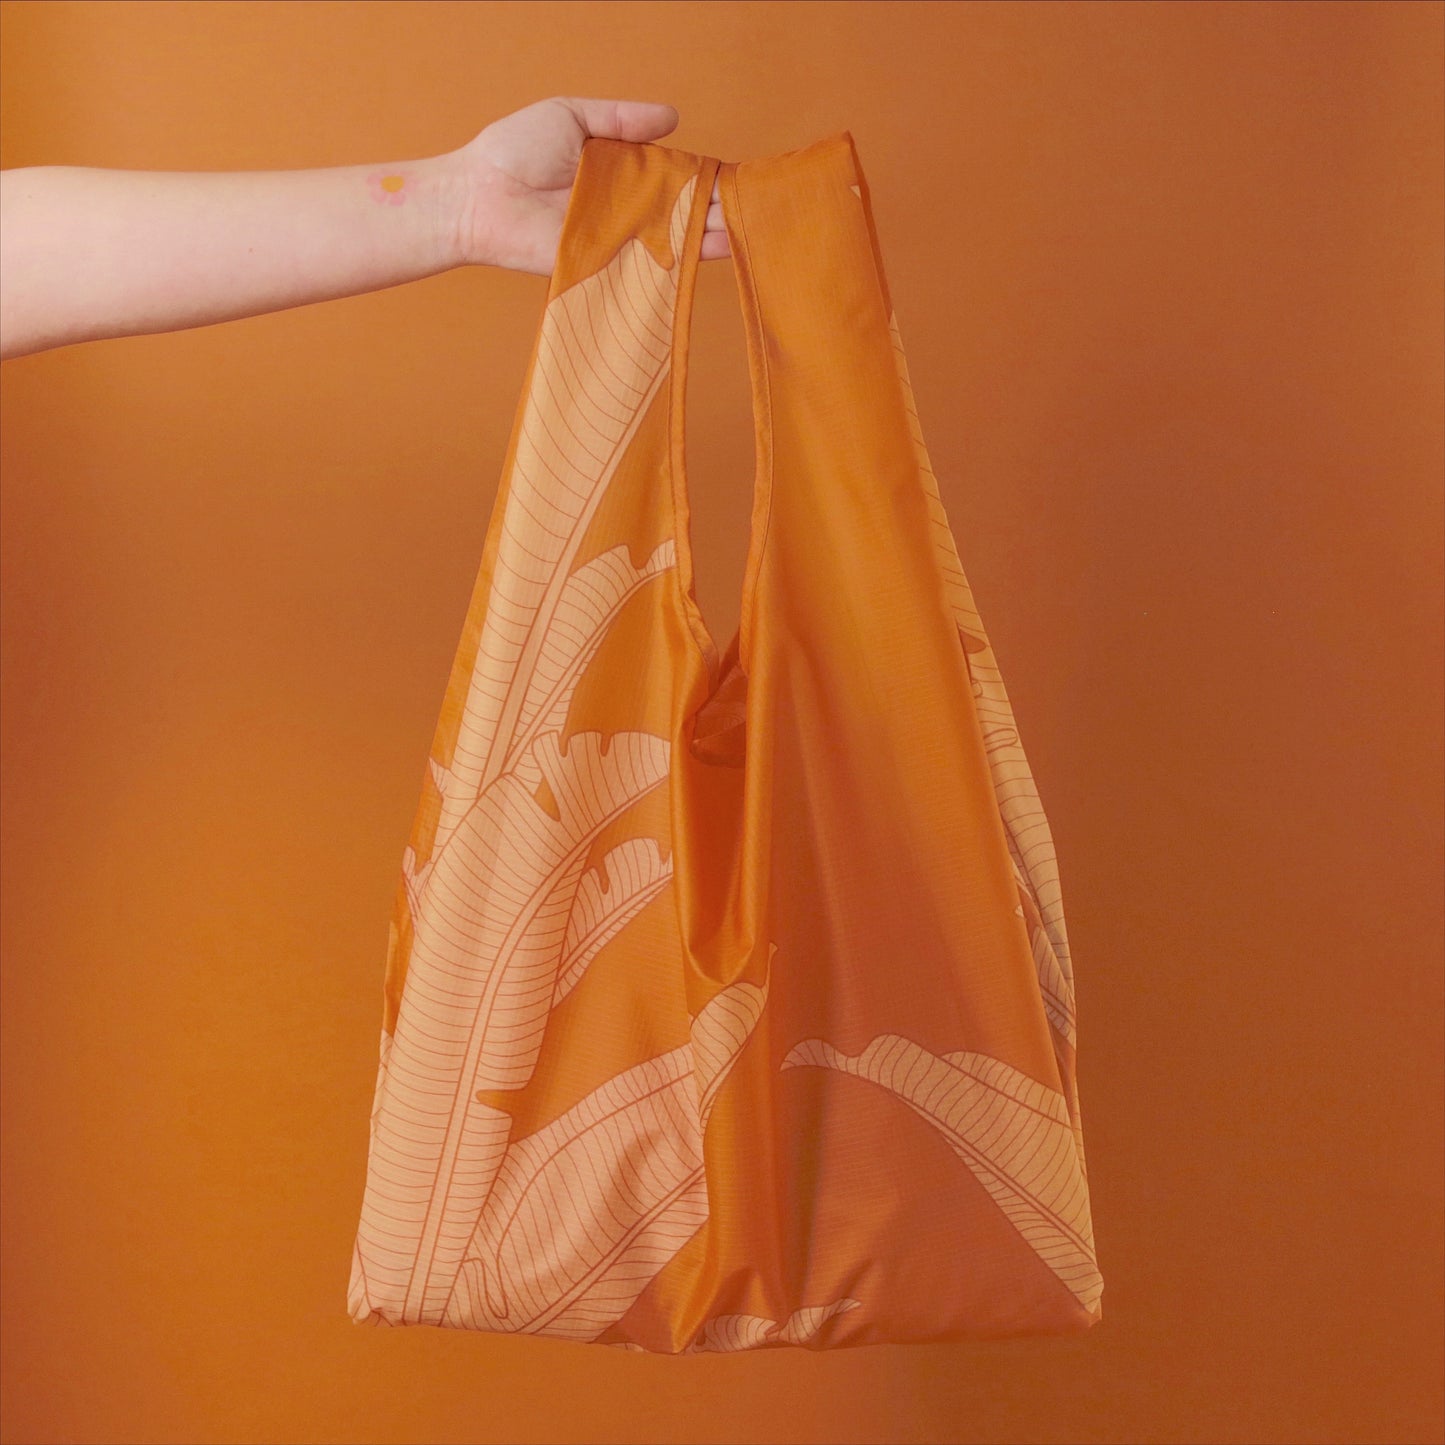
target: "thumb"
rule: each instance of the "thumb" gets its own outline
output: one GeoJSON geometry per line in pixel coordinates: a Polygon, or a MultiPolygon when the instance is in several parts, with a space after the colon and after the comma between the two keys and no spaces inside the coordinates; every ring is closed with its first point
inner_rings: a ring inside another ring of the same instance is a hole
{"type": "Polygon", "coordinates": [[[676,107],[663,103],[567,97],[562,97],[563,102],[571,109],[588,136],[604,137],[629,141],[647,141],[667,134],[677,127],[679,117],[676,107]]]}

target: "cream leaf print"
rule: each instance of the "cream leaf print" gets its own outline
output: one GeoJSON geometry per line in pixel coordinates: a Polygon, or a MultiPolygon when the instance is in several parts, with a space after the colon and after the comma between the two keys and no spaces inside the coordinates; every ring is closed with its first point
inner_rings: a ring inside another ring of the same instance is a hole
{"type": "Polygon", "coordinates": [[[749,1039],[767,990],[741,980],[723,990],[692,1020],[690,1042],[613,1077],[543,1129],[509,1145],[447,1305],[445,1322],[471,1328],[538,1333],[590,1341],[624,1315],[650,1281],[707,1221],[708,1203],[703,1148],[704,1114],[699,1105],[698,1078],[706,1078],[709,1101],[749,1039]]]}
{"type": "Polygon", "coordinates": [[[432,865],[430,860],[425,864],[418,866],[416,852],[409,842],[403,851],[402,874],[407,896],[407,903],[410,916],[414,921],[419,911],[421,894],[425,891],[427,877],[432,865]]]}
{"type": "MultiPolygon", "coordinates": [[[[370,1294],[360,1243],[358,1239],[353,1242],[350,1282],[348,1288],[348,1311],[353,1318],[369,1317],[374,1324],[382,1322],[380,1315],[372,1312],[370,1294]]],[[[368,1123],[368,1151],[375,1151],[378,1124],[385,1101],[389,1061],[394,1036],[384,1028],[380,1031],[377,1068],[374,1085],[373,1100],[368,1123]]]]}
{"type": "Polygon", "coordinates": [[[600,869],[589,870],[582,879],[569,917],[552,1003],[558,1003],[577,983],[590,961],[613,936],[667,885],[673,874],[672,860],[663,861],[656,841],[648,836],[626,840],[607,852],[600,869]],[[598,872],[606,874],[607,890],[604,895],[598,872]]]}
{"type": "MultiPolygon", "coordinates": [[[[546,307],[517,429],[484,608],[474,624],[480,629],[448,763],[428,760],[438,808],[426,863],[409,847],[403,865],[411,938],[387,1084],[389,1105],[371,1150],[355,1269],[367,1301],[398,1323],[436,1321],[507,1148],[512,1116],[475,1096],[479,1089],[523,1087],[530,1079],[566,958],[565,988],[571,988],[605,939],[577,942],[593,915],[572,921],[589,849],[600,831],[667,778],[671,739],[642,732],[576,733],[562,750],[559,732],[581,672],[629,595],[675,563],[674,539],[663,541],[639,570],[621,546],[573,569],[579,547],[669,367],[678,278],[677,254],[696,201],[697,176],[682,183],[670,213],[671,264],[659,264],[641,239],[631,236],[603,268],[552,296],[546,307]]],[[[608,900],[614,932],[636,911],[608,900]]],[[[639,862],[636,850],[614,860],[639,862]]]]}
{"type": "Polygon", "coordinates": [[[973,693],[978,723],[994,791],[1020,887],[1029,900],[1024,916],[1046,1015],[1060,1038],[1053,1041],[1082,1175],[1086,1173],[1081,1116],[1071,1050],[1076,1047],[1076,988],[1064,915],[1058,865],[1052,834],[1022,742],[999,666],[981,618],[948,521],[922,431],[896,313],[890,311],[889,324],[897,377],[903,397],[947,604],[956,622],[973,693]]]}
{"type": "Polygon", "coordinates": [[[734,1313],[716,1316],[706,1322],[702,1335],[688,1346],[685,1353],[717,1352],[738,1352],[759,1348],[767,1344],[778,1329],[777,1321],[758,1316],[734,1313]]]}
{"type": "Polygon", "coordinates": [[[630,1308],[647,1283],[707,1221],[708,1205],[689,1049],[686,1045],[616,1075],[547,1127],[510,1145],[478,1227],[477,1242],[464,1261],[443,1322],[461,1327],[593,1339],[630,1308]]]}
{"type": "Polygon", "coordinates": [[[772,964],[778,945],[770,941],[767,973],[762,987],[740,980],[722,990],[700,1011],[692,1029],[696,1060],[695,1070],[698,1084],[700,1118],[705,1128],[718,1092],[739,1055],[763,1011],[771,978],[772,964]]]}
{"type": "Polygon", "coordinates": [[[1047,1017],[1062,1037],[1072,1046],[1076,1046],[1076,1032],[1073,991],[1037,907],[1029,880],[1023,870],[1021,857],[1011,835],[1009,839],[1010,853],[1020,900],[1015,911],[1025,920],[1041,996],[1047,1017]]]}
{"type": "Polygon", "coordinates": [[[387,1070],[387,1108],[379,1123],[362,1211],[361,1250],[371,1288],[409,1322],[434,1322],[506,1147],[511,1116],[472,1097],[477,1089],[519,1087],[531,1076],[552,998],[572,906],[591,842],[604,827],[668,777],[668,745],[648,733],[574,734],[563,756],[555,733],[541,733],[533,747],[559,813],[554,819],[512,773],[500,776],[468,813],[451,846],[434,859],[429,886],[422,897],[387,1070]]]}
{"type": "Polygon", "coordinates": [[[1008,695],[942,504],[938,483],[921,431],[914,394],[895,312],[888,317],[897,374],[904,395],[915,456],[923,485],[946,597],[960,632],[978,706],[977,710],[999,808],[1026,885],[1035,901],[1066,988],[1067,1016],[1073,1018],[1073,984],[1055,851],[1051,833],[1019,735],[1008,695]]]}
{"type": "Polygon", "coordinates": [[[794,1312],[782,1326],[771,1320],[747,1314],[729,1314],[717,1316],[707,1322],[701,1337],[690,1345],[686,1352],[732,1352],[758,1348],[772,1344],[803,1345],[814,1336],[826,1321],[837,1314],[860,1307],[861,1301],[844,1296],[827,1306],[805,1307],[794,1312]]]}
{"type": "Polygon", "coordinates": [[[807,1039],[790,1050],[780,1067],[811,1065],[838,1070],[874,1083],[893,1093],[941,1133],[1037,1255],[1088,1310],[1092,1310],[1103,1292],[1096,1261],[1088,1191],[1079,1164],[1069,1112],[1063,1095],[998,1059],[964,1050],[939,1057],[900,1035],[880,1034],[857,1056],[844,1054],[822,1039],[807,1039]]]}
{"type": "MultiPolygon", "coordinates": [[[[604,268],[559,292],[545,307],[530,383],[523,407],[478,650],[461,713],[451,766],[455,783],[444,790],[432,853],[443,849],[471,802],[510,764],[526,701],[538,699],[531,678],[539,666],[582,539],[669,368],[679,268],[660,266],[640,237],[629,237],[604,268]]],[[[688,221],[698,180],[694,174],[681,186],[669,220],[674,256],[688,221]]]]}
{"type": "Polygon", "coordinates": [[[829,1305],[804,1307],[794,1312],[783,1325],[778,1337],[790,1344],[800,1344],[813,1337],[825,1322],[837,1314],[861,1307],[861,1301],[843,1296],[829,1305]]]}
{"type": "Polygon", "coordinates": [[[527,685],[517,721],[517,734],[511,751],[519,777],[534,788],[538,779],[528,747],[537,732],[562,728],[582,674],[626,602],[645,584],[675,565],[675,540],[670,536],[659,543],[642,568],[633,567],[626,544],[615,547],[592,559],[568,577],[527,685]]]}

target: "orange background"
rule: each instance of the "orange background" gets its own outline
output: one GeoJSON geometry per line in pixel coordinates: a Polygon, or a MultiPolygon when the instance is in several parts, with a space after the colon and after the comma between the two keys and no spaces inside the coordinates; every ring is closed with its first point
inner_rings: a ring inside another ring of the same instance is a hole
{"type": "MultiPolygon", "coordinates": [[[[552,93],[669,100],[683,119],[664,144],[736,161],[786,151],[847,127],[867,177],[926,442],[1053,828],[1078,979],[1079,1075],[1106,1320],[1084,1337],[674,1359],[460,1331],[358,1329],[344,1311],[350,1252],[362,1192],[388,914],[547,282],[477,267],[357,297],[166,335],[87,342],[3,366],[3,1433],[5,1441],[1432,1441],[1442,1437],[1441,899],[1442,17],[1438,4],[624,4],[3,4],[3,163],[171,169],[295,168],[412,159],[457,147],[490,121],[552,93]]],[[[731,261],[701,268],[687,399],[699,601],[715,636],[737,625],[753,459],[745,347],[731,261]]]]}

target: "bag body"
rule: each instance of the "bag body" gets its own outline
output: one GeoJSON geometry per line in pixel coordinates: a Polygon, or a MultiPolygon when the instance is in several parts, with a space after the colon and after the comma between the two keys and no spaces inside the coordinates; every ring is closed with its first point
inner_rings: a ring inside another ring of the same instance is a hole
{"type": "Polygon", "coordinates": [[[1075,994],[1052,839],[922,439],[854,137],[845,130],[797,150],[743,163],[600,137],[586,140],[395,899],[384,982],[381,1047],[347,1308],[354,1322],[518,1332],[666,1353],[1076,1333],[1103,1318],[1075,1075],[1075,994]],[[739,629],[719,648],[696,606],[683,457],[683,406],[693,287],[715,177],[744,311],[757,466],[739,629]]]}

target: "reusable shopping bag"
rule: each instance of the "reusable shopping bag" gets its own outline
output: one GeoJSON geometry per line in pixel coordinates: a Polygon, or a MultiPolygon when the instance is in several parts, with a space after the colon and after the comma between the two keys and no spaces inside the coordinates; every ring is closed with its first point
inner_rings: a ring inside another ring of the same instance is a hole
{"type": "Polygon", "coordinates": [[[348,1291],[352,1321],[539,1335],[669,1354],[1083,1332],[1103,1317],[1075,1075],[1075,992],[1052,838],[925,450],[859,155],[846,129],[793,151],[741,163],[608,137],[586,140],[394,901],[366,1176],[348,1291]],[[696,605],[683,440],[688,335],[701,242],[716,177],[745,321],[757,458],[740,627],[720,648],[696,605]]]}

